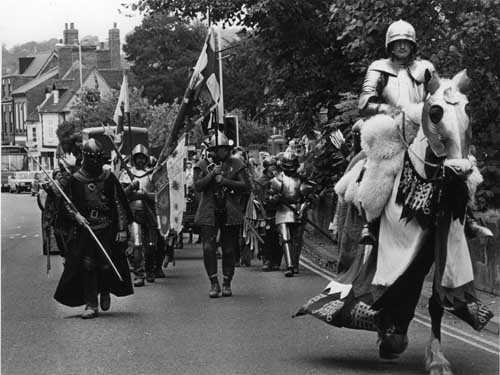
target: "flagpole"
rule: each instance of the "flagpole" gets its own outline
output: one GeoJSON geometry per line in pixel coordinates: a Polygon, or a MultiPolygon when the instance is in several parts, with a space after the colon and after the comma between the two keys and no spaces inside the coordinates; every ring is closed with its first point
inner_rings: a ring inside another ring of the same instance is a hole
{"type": "Polygon", "coordinates": [[[221,33],[219,29],[218,32],[218,50],[219,72],[219,82],[220,93],[218,109],[218,123],[220,123],[224,124],[224,106],[223,87],[223,83],[222,62],[222,54],[221,50],[222,48],[221,37],[221,33]]]}

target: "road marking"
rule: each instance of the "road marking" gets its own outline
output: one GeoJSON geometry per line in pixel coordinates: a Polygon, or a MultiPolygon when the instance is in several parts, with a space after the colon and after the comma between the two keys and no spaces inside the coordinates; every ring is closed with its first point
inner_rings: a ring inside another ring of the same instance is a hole
{"type": "MultiPolygon", "coordinates": [[[[464,333],[457,329],[446,324],[442,324],[441,334],[442,333],[459,340],[470,345],[481,349],[490,353],[498,355],[499,354],[498,347],[495,343],[478,337],[470,336],[467,338],[451,332],[453,330],[463,335],[464,333]],[[472,339],[478,341],[476,342],[470,341],[472,339]],[[484,345],[480,344],[479,342],[486,344],[484,345]],[[490,348],[492,347],[496,350],[490,348]]],[[[302,266],[316,274],[330,281],[335,280],[335,275],[329,271],[321,269],[315,264],[311,260],[305,259],[302,255],[299,262],[302,266]]],[[[415,321],[427,327],[431,328],[431,324],[424,321],[426,317],[416,312],[417,317],[414,318],[415,321]]]]}
{"type": "MultiPolygon", "coordinates": [[[[465,338],[461,336],[453,334],[454,333],[449,332],[445,329],[441,329],[441,332],[456,339],[473,346],[484,350],[490,353],[498,355],[498,349],[496,350],[491,349],[478,343],[476,343],[465,338]]],[[[416,316],[413,320],[421,324],[430,328],[432,328],[430,323],[428,323],[424,321],[417,317],[416,316]]]]}

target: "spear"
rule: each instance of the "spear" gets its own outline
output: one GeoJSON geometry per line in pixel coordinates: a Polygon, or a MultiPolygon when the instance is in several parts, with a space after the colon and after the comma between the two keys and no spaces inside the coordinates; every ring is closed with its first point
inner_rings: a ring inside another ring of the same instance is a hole
{"type": "MultiPolygon", "coordinates": [[[[28,149],[25,147],[27,154],[39,167],[42,172],[47,176],[49,180],[58,190],[65,200],[74,211],[78,214],[80,214],[76,208],[73,203],[65,193],[58,183],[56,182],[42,166],[36,158],[32,156],[28,149]]],[[[94,240],[98,246],[120,281],[123,282],[123,279],[103,246],[95,234],[87,223],[83,223],[85,228],[91,235],[94,240]]]]}

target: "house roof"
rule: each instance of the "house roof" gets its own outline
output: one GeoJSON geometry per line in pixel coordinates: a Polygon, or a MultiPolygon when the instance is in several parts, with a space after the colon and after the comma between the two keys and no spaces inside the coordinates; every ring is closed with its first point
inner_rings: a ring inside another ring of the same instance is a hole
{"type": "Polygon", "coordinates": [[[119,90],[122,82],[123,80],[123,71],[121,70],[105,69],[99,69],[99,72],[108,85],[113,89],[119,90]]]}
{"type": "Polygon", "coordinates": [[[38,111],[36,109],[29,114],[26,120],[28,122],[37,122],[39,119],[38,111]]]}
{"type": "Polygon", "coordinates": [[[21,86],[12,92],[12,96],[21,95],[27,93],[27,92],[48,80],[57,76],[58,72],[58,68],[54,68],[48,72],[36,78],[21,86]]]}
{"type": "MultiPolygon", "coordinates": [[[[59,98],[58,103],[54,103],[54,91],[48,96],[40,106],[39,112],[50,113],[58,113],[65,112],[65,108],[66,106],[80,88],[80,83],[79,70],[78,69],[68,72],[64,77],[65,79],[60,80],[55,83],[56,88],[59,90],[59,98]]],[[[82,80],[85,82],[94,69],[82,69],[82,80]]]]}
{"type": "Polygon", "coordinates": [[[53,55],[54,55],[54,51],[47,51],[49,52],[45,52],[34,55],[28,57],[33,57],[34,59],[23,73],[18,75],[25,76],[34,76],[38,75],[50,60],[53,55]]]}

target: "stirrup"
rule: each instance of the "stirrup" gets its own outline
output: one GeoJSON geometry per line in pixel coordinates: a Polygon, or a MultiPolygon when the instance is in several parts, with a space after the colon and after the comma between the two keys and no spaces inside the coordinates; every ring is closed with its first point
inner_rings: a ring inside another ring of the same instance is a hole
{"type": "Polygon", "coordinates": [[[368,224],[367,224],[363,226],[359,243],[363,245],[374,245],[377,243],[377,239],[373,233],[372,233],[368,224]]]}

